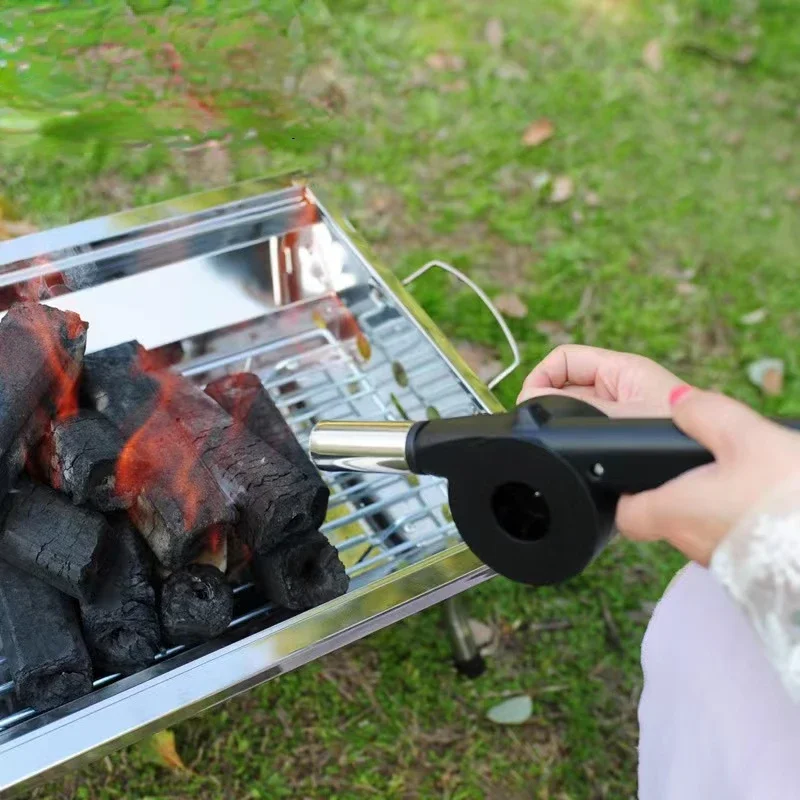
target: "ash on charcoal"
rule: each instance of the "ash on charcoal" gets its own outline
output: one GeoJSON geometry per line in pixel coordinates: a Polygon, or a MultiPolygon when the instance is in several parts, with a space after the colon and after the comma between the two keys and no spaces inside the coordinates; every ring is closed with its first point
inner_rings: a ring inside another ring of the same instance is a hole
{"type": "Polygon", "coordinates": [[[233,592],[224,575],[216,568],[206,564],[193,564],[171,574],[165,581],[162,587],[160,601],[160,615],[162,631],[165,641],[171,645],[193,645],[207,641],[223,633],[231,622],[233,613],[233,592]]]}
{"type": "Polygon", "coordinates": [[[294,610],[302,610],[314,607],[346,593],[349,585],[349,579],[336,549],[320,531],[310,531],[290,538],[269,554],[255,556],[251,566],[255,579],[267,598],[281,607],[294,610]]]}
{"type": "Polygon", "coordinates": [[[27,446],[32,444],[39,434],[32,422],[43,404],[56,413],[72,398],[85,349],[87,325],[76,314],[65,312],[35,303],[22,303],[12,306],[0,322],[0,363],[3,369],[0,384],[0,499],[8,492],[19,474],[27,446]]]}
{"type": "Polygon", "coordinates": [[[0,636],[17,697],[23,707],[29,706],[38,711],[46,711],[90,692],[92,688],[92,669],[88,652],[82,639],[77,611],[72,600],[45,583],[0,559],[0,636]]]}
{"type": "Polygon", "coordinates": [[[156,594],[153,586],[154,574],[153,557],[143,540],[124,517],[114,519],[112,530],[113,546],[109,548],[108,569],[92,600],[79,604],[84,634],[95,668],[107,673],[131,674],[151,664],[160,647],[160,629],[156,605],[156,594]]]}
{"type": "Polygon", "coordinates": [[[117,462],[123,447],[123,440],[118,428],[103,415],[95,411],[81,410],[76,414],[61,420],[52,421],[38,451],[39,465],[47,482],[54,488],[70,496],[75,504],[88,504],[100,511],[111,512],[128,508],[135,499],[135,493],[127,486],[124,491],[117,488],[116,473],[117,462]]]}
{"type": "MultiPolygon", "coordinates": [[[[282,414],[265,389],[257,375],[250,373],[238,373],[218,379],[207,385],[205,391],[236,421],[242,424],[252,433],[264,441],[282,456],[302,471],[315,486],[317,492],[324,494],[326,508],[329,490],[282,414]]],[[[322,518],[311,520],[312,526],[319,527],[324,520],[324,512],[322,518]]]]}
{"type": "Polygon", "coordinates": [[[134,493],[136,497],[129,510],[130,517],[160,562],[167,568],[178,569],[188,564],[204,545],[210,533],[216,531],[226,535],[238,518],[233,502],[223,493],[214,477],[199,457],[194,441],[166,410],[161,384],[140,368],[138,359],[141,349],[136,343],[128,343],[87,356],[84,372],[84,389],[96,407],[120,429],[126,442],[118,462],[116,477],[117,492],[134,493]]]}
{"type": "Polygon", "coordinates": [[[8,495],[0,508],[0,557],[17,567],[48,583],[57,589],[78,599],[86,600],[92,596],[102,569],[108,542],[108,525],[102,516],[90,510],[72,505],[65,496],[49,488],[28,480],[21,480],[14,491],[8,495]]]}

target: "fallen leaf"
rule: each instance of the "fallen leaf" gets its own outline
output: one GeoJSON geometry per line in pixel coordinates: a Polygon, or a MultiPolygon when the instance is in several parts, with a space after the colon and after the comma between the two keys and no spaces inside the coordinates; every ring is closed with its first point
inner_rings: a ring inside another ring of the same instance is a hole
{"type": "Polygon", "coordinates": [[[781,359],[769,358],[764,358],[751,363],[747,369],[748,378],[768,396],[777,396],[781,394],[783,386],[784,374],[784,363],[781,359]]]}
{"type": "Polygon", "coordinates": [[[487,714],[487,718],[494,723],[504,725],[520,725],[525,723],[531,717],[533,709],[533,704],[531,698],[527,695],[522,695],[510,698],[490,708],[487,714]]]}
{"type": "Polygon", "coordinates": [[[224,142],[212,139],[199,145],[189,147],[179,151],[189,184],[195,186],[219,185],[230,182],[233,167],[231,158],[228,148],[224,142]]]}
{"type": "Polygon", "coordinates": [[[437,408],[431,405],[426,407],[425,412],[426,418],[429,420],[440,419],[441,415],[437,408]]]}
{"type": "Polygon", "coordinates": [[[492,18],[487,21],[484,32],[486,40],[491,47],[496,50],[500,50],[503,46],[505,38],[505,33],[504,26],[501,20],[496,18],[492,18]]]}
{"type": "Polygon", "coordinates": [[[364,362],[368,362],[371,358],[372,350],[370,343],[366,336],[361,332],[359,331],[356,336],[356,344],[358,352],[364,362]]]}
{"type": "Polygon", "coordinates": [[[565,325],[562,322],[550,320],[542,320],[535,325],[536,331],[548,338],[551,345],[566,344],[572,342],[572,337],[567,330],[565,325]]]}
{"type": "Polygon", "coordinates": [[[579,225],[583,223],[584,219],[583,212],[578,209],[576,209],[571,212],[571,217],[574,224],[579,225]]]}
{"type": "Polygon", "coordinates": [[[552,177],[548,171],[541,171],[536,173],[531,177],[530,182],[532,187],[535,191],[540,192],[550,185],[552,180],[552,177]]]}
{"type": "Polygon", "coordinates": [[[718,91],[712,95],[712,101],[714,105],[721,108],[729,105],[731,101],[731,96],[729,92],[722,91],[718,91]]]}
{"type": "Polygon", "coordinates": [[[119,44],[107,43],[102,43],[95,46],[91,46],[75,54],[91,62],[103,62],[115,66],[120,66],[123,62],[135,59],[142,59],[143,53],[139,50],[129,48],[119,44]]]}
{"type": "Polygon", "coordinates": [[[553,182],[552,190],[549,199],[550,203],[555,204],[561,204],[567,201],[573,196],[574,190],[574,181],[568,176],[562,175],[556,177],[553,182]]]}
{"type": "Polygon", "coordinates": [[[529,77],[529,72],[522,66],[515,62],[504,62],[495,69],[495,76],[501,80],[527,80],[529,77]]]}
{"type": "Polygon", "coordinates": [[[399,398],[392,392],[389,393],[389,398],[392,403],[397,411],[401,419],[408,421],[410,418],[407,412],[400,402],[399,398]]]}
{"type": "Polygon", "coordinates": [[[183,762],[176,749],[174,731],[167,729],[154,734],[144,741],[141,746],[145,754],[145,759],[175,771],[187,772],[189,771],[183,762]]]}
{"type": "Polygon", "coordinates": [[[502,365],[493,349],[474,342],[461,341],[456,343],[456,348],[458,352],[472,370],[484,381],[488,381],[497,375],[502,369],[502,365]]]}
{"type": "Polygon", "coordinates": [[[494,305],[502,314],[517,319],[521,319],[527,316],[528,312],[527,307],[517,294],[510,293],[500,295],[494,299],[494,305]]]}
{"type": "Polygon", "coordinates": [[[408,375],[403,365],[400,362],[396,361],[392,363],[392,370],[393,376],[397,384],[402,388],[406,388],[409,383],[408,375]]]}
{"type": "Polygon", "coordinates": [[[681,281],[676,284],[676,293],[682,296],[689,296],[693,295],[697,292],[698,288],[697,286],[687,281],[681,281]]]}
{"type": "Polygon", "coordinates": [[[34,233],[39,229],[27,221],[5,220],[0,217],[0,240],[13,238],[34,233]]]}
{"type": "Polygon", "coordinates": [[[660,72],[663,68],[663,55],[661,42],[657,39],[653,39],[644,46],[642,53],[642,61],[652,72],[660,72]]]}
{"type": "Polygon", "coordinates": [[[748,44],[741,47],[732,57],[732,61],[736,64],[741,66],[745,66],[751,63],[755,58],[757,54],[757,49],[752,45],[748,44]]]}
{"type": "Polygon", "coordinates": [[[428,71],[419,66],[412,67],[412,70],[408,85],[413,88],[417,88],[429,85],[430,81],[428,71]]]}
{"type": "Polygon", "coordinates": [[[495,637],[495,632],[493,628],[480,620],[470,618],[467,622],[476,645],[479,649],[491,644],[495,637]]]}
{"type": "Polygon", "coordinates": [[[795,187],[791,187],[786,190],[785,197],[788,202],[796,203],[800,203],[800,186],[795,187]]]}
{"type": "Polygon", "coordinates": [[[726,133],[723,139],[725,144],[731,147],[739,147],[743,143],[744,139],[744,134],[740,131],[731,131],[726,133]]]}
{"type": "Polygon", "coordinates": [[[526,146],[531,147],[535,147],[542,144],[553,136],[555,132],[554,124],[547,118],[540,118],[529,125],[525,131],[522,138],[522,143],[526,146]]]}
{"type": "Polygon", "coordinates": [[[429,55],[426,59],[426,64],[432,69],[439,71],[460,71],[464,69],[465,65],[465,59],[457,54],[447,53],[442,51],[438,51],[429,55]]]}
{"type": "Polygon", "coordinates": [[[467,80],[461,77],[460,79],[444,85],[441,87],[441,91],[447,93],[456,93],[465,91],[469,88],[469,84],[467,80]]]}
{"type": "Polygon", "coordinates": [[[764,321],[767,316],[767,309],[763,308],[759,308],[742,316],[739,321],[746,326],[756,325],[764,321]]]}
{"type": "Polygon", "coordinates": [[[791,160],[792,156],[792,150],[787,147],[782,147],[777,150],[774,155],[775,161],[780,164],[786,164],[791,160]]]}
{"type": "Polygon", "coordinates": [[[584,201],[587,206],[591,208],[595,208],[601,206],[601,201],[599,195],[595,192],[591,191],[587,191],[584,195],[584,201]]]}
{"type": "Polygon", "coordinates": [[[322,107],[333,112],[338,112],[344,109],[355,92],[353,81],[340,64],[332,60],[309,67],[300,78],[296,91],[315,105],[322,107]]]}

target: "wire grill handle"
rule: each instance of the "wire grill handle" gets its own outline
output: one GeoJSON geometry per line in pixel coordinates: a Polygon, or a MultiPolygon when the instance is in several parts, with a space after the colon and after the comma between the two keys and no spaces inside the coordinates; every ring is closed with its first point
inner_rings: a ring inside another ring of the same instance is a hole
{"type": "Polygon", "coordinates": [[[426,263],[401,281],[404,286],[409,286],[420,277],[432,268],[437,267],[447,272],[471,289],[484,304],[494,317],[502,331],[512,352],[512,363],[505,368],[488,382],[488,388],[493,389],[519,366],[521,362],[519,347],[503,316],[483,290],[478,285],[462,272],[448,263],[435,259],[426,263]]]}

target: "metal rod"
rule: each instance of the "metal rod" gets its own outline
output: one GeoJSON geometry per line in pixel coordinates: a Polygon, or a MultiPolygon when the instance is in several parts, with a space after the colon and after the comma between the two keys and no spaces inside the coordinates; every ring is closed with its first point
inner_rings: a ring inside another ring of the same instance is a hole
{"type": "Polygon", "coordinates": [[[319,422],[312,431],[310,438],[310,456],[319,468],[325,470],[341,470],[361,472],[385,472],[392,473],[409,471],[406,456],[406,440],[414,423],[379,421],[366,423],[346,420],[335,422],[319,422]]]}

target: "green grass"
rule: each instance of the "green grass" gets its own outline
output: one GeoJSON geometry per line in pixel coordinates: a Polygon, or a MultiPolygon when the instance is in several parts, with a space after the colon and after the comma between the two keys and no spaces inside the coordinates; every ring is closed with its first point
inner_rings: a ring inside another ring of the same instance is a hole
{"type": "MultiPolygon", "coordinates": [[[[402,275],[432,256],[462,267],[491,292],[515,291],[530,309],[527,319],[510,321],[529,367],[552,346],[536,322],[563,322],[575,340],[650,354],[692,381],[728,391],[772,413],[799,413],[798,356],[791,344],[799,332],[800,160],[794,148],[800,126],[800,11],[788,0],[680,0],[671,4],[626,0],[511,0],[490,7],[475,0],[353,0],[290,2],[42,2],[16,0],[0,18],[0,187],[4,212],[48,226],[296,165],[314,171],[390,266],[402,275]],[[745,379],[746,362],[765,355],[785,358],[788,377],[783,395],[766,403],[745,379]],[[538,148],[521,146],[526,125],[542,116],[553,120],[556,135],[538,148]],[[547,182],[562,173],[573,178],[575,195],[562,205],[549,204],[547,182]],[[656,73],[642,63],[642,48],[658,38],[665,66],[656,73]],[[502,19],[505,35],[499,50],[485,41],[485,23],[492,16],[502,19]],[[457,57],[450,70],[433,69],[426,60],[439,51],[457,57]],[[768,317],[756,326],[741,324],[743,314],[764,307],[768,317]],[[220,146],[197,149],[210,138],[220,146]]],[[[123,752],[36,793],[40,797],[272,797],[621,798],[635,796],[636,695],[640,685],[638,649],[644,626],[642,605],[655,600],[681,560],[663,548],[616,543],[584,576],[561,588],[533,591],[497,579],[471,593],[472,615],[495,622],[502,637],[487,674],[473,683],[454,676],[436,608],[177,727],[178,746],[192,773],[172,773],[148,762],[140,749],[123,752]],[[504,694],[520,690],[534,696],[534,718],[522,729],[499,728],[484,720],[485,711],[504,694]],[[570,621],[571,628],[547,632],[536,626],[551,620],[570,621]]],[[[506,352],[491,319],[443,278],[429,277],[416,293],[448,334],[506,352]]],[[[521,369],[499,392],[511,404],[525,374],[521,369]]]]}

